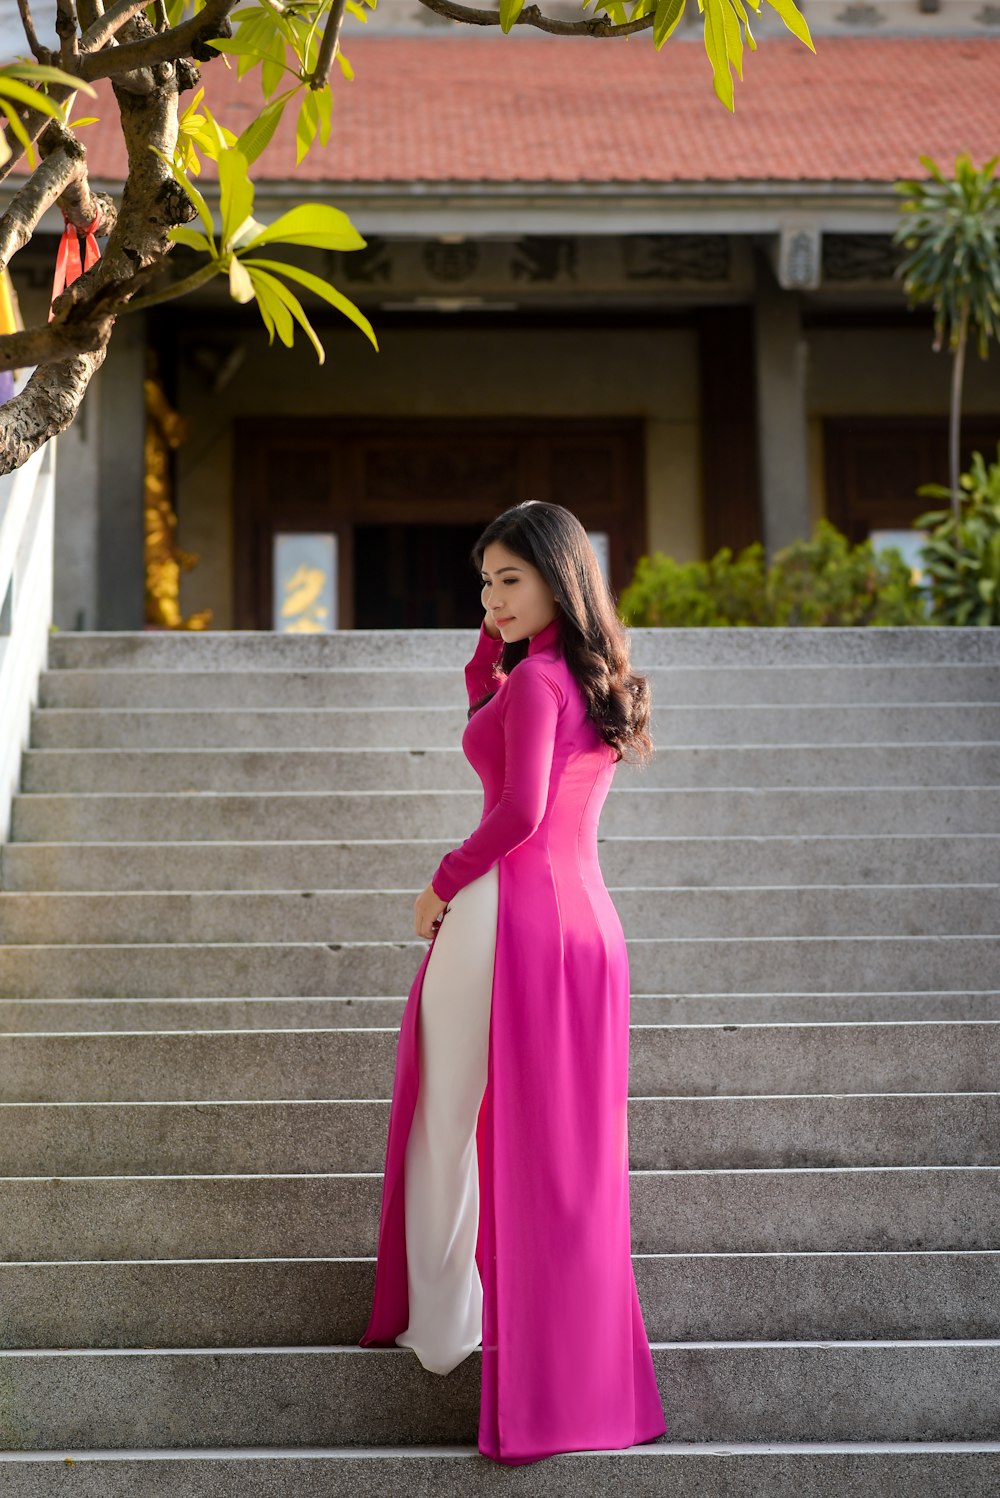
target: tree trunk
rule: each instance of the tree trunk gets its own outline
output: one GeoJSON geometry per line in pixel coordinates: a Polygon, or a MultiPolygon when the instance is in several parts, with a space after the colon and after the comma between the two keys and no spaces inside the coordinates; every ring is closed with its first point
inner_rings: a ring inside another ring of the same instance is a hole
{"type": "Polygon", "coordinates": [[[962,312],[958,342],[953,358],[949,443],[949,459],[952,515],[957,525],[960,519],[961,507],[961,492],[959,484],[960,419],[969,308],[967,303],[962,312]]]}

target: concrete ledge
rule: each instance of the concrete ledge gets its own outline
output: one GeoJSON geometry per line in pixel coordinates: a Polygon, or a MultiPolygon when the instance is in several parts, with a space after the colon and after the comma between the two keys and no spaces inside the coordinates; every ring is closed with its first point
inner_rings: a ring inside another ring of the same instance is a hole
{"type": "Polygon", "coordinates": [[[622,1452],[570,1452],[518,1467],[495,1464],[470,1446],[445,1448],[394,1447],[360,1450],[298,1447],[191,1450],[96,1451],[79,1449],[0,1455],[5,1498],[47,1498],[65,1484],[67,1457],[72,1461],[72,1487],[79,1498],[232,1498],[398,1498],[401,1491],[413,1498],[491,1498],[512,1494],[533,1498],[566,1498],[620,1492],[636,1498],[766,1498],[943,1498],[995,1498],[1000,1474],[1000,1443],[914,1442],[744,1445],[715,1441],[700,1445],[666,1439],[622,1452]]]}
{"type": "MultiPolygon", "coordinates": [[[[205,944],[20,945],[0,947],[0,989],[9,999],[56,997],[157,997],[168,991],[173,997],[389,996],[408,992],[427,946],[414,939],[389,943],[205,944]]],[[[627,942],[632,988],[642,992],[695,994],[803,992],[984,990],[993,988],[1000,965],[1000,937],[919,937],[711,938],[700,940],[631,939],[627,942]]]]}
{"type": "MultiPolygon", "coordinates": [[[[397,1041],[397,1029],[349,1029],[187,1032],[9,1034],[0,1036],[0,1102],[214,1101],[304,1098],[371,1099],[391,1096],[397,1041]]],[[[888,1024],[632,1026],[630,1033],[629,1090],[632,1096],[761,1095],[851,1092],[874,1093],[996,1093],[1000,1070],[1000,1022],[904,1022],[888,1024]]]]}
{"type": "MultiPolygon", "coordinates": [[[[455,731],[456,746],[353,748],[248,748],[242,743],[227,749],[30,749],[25,756],[21,785],[22,793],[86,795],[131,792],[150,794],[255,793],[372,794],[460,793],[479,783],[457,744],[461,734],[455,731]]],[[[619,765],[606,804],[628,792],[647,795],[659,789],[855,788],[856,792],[876,787],[926,787],[995,786],[1000,778],[1000,744],[948,741],[933,743],[852,740],[845,742],[753,746],[697,744],[681,747],[660,747],[649,766],[619,765]]]]}
{"type": "MultiPolygon", "coordinates": [[[[137,943],[154,931],[161,943],[391,941],[413,935],[413,903],[421,886],[388,891],[380,888],[325,889],[315,884],[306,890],[134,892],[7,892],[0,900],[0,942],[7,944],[137,943]]],[[[661,886],[615,888],[610,892],[625,932],[632,939],[776,938],[781,937],[947,936],[994,935],[1000,925],[1000,884],[983,882],[963,885],[788,885],[718,888],[661,886]]]]}
{"type": "MultiPolygon", "coordinates": [[[[38,706],[45,709],[157,708],[166,709],[406,707],[417,701],[428,707],[468,707],[461,665],[382,669],[375,672],[363,668],[243,670],[191,670],[93,669],[83,667],[41,673],[38,706]]],[[[678,706],[759,704],[902,703],[922,704],[951,702],[996,704],[1000,699],[1000,664],[827,665],[819,673],[810,665],[644,667],[654,701],[678,706]]]]}
{"type": "MultiPolygon", "coordinates": [[[[1,1181],[0,1260],[162,1259],[357,1256],[375,1251],[382,1180],[379,1173],[299,1175],[7,1178],[1,1181]]],[[[1000,1167],[949,1167],[671,1171],[632,1171],[629,1178],[633,1253],[752,1253],[938,1251],[994,1250],[997,1246],[997,1216],[1000,1205],[1000,1167]]]]}
{"type": "MultiPolygon", "coordinates": [[[[146,1175],[255,1172],[380,1171],[384,1163],[389,1101],[321,1101],[228,1103],[0,1104],[0,1176],[146,1175]]],[[[994,1093],[737,1097],[630,1098],[628,1105],[629,1162],[635,1170],[867,1166],[1000,1165],[1000,1095],[994,1093]]]]}
{"type": "MultiPolygon", "coordinates": [[[[143,632],[59,632],[51,636],[49,669],[81,668],[165,670],[212,669],[403,669],[411,667],[463,667],[472,654],[479,632],[474,628],[459,630],[345,630],[324,635],[292,636],[265,631],[143,632]]],[[[656,666],[776,666],[780,665],[995,664],[1000,662],[1000,639],[994,629],[923,627],[906,628],[728,629],[630,629],[633,667],[641,672],[656,666]]]]}
{"type": "MultiPolygon", "coordinates": [[[[289,792],[229,793],[202,791],[193,786],[187,792],[16,795],[13,806],[13,838],[19,842],[111,842],[318,841],[364,839],[377,829],[380,840],[440,838],[457,847],[477,824],[482,812],[482,791],[375,792],[289,792]]],[[[931,795],[922,786],[841,788],[696,788],[612,790],[601,815],[603,836],[642,836],[654,827],[659,836],[729,836],[737,827],[742,835],[794,835],[897,834],[901,828],[921,835],[1000,833],[1000,785],[937,787],[931,795]]]]}
{"type": "MultiPolygon", "coordinates": [[[[168,857],[158,842],[9,844],[0,848],[0,888],[7,892],[167,891],[174,890],[406,889],[453,847],[448,839],[409,839],[394,842],[365,839],[355,841],[171,843],[168,857]]],[[[930,873],[937,884],[975,883],[1000,874],[1000,836],[981,834],[925,836],[905,834],[847,836],[675,837],[600,837],[598,846],[602,873],[611,891],[623,885],[735,886],[845,884],[924,885],[930,873]]]]}
{"type": "MultiPolygon", "coordinates": [[[[0,1347],[13,1348],[209,1347],[350,1344],[358,1341],[367,1323],[374,1285],[374,1258],[353,1259],[235,1260],[0,1264],[0,1347]]],[[[1000,1336],[1000,1252],[987,1253],[634,1255],[634,1266],[647,1334],[654,1340],[927,1338],[995,1338],[1000,1336]]]]}
{"type": "MultiPolygon", "coordinates": [[[[372,1445],[455,1442],[476,1443],[481,1357],[474,1353],[444,1379],[426,1372],[408,1349],[309,1348],[303,1349],[89,1352],[8,1352],[0,1355],[0,1379],[17,1394],[8,1404],[1,1442],[6,1449],[47,1451],[59,1447],[175,1447],[182,1434],[189,1445],[372,1445]]],[[[1000,1344],[988,1341],[655,1344],[652,1349],[670,1439],[772,1442],[794,1440],[883,1441],[994,1440],[1000,1344]]]]}
{"type": "MultiPolygon", "coordinates": [[[[33,712],[31,740],[36,750],[76,750],[341,749],[370,753],[378,749],[457,746],[467,722],[467,705],[414,707],[416,697],[409,705],[365,707],[356,704],[339,708],[210,708],[195,710],[161,708],[37,709],[33,712]]],[[[669,701],[653,705],[649,730],[659,751],[672,746],[780,745],[969,743],[995,742],[1000,736],[1000,708],[985,703],[788,705],[763,704],[680,706],[669,701]]]]}

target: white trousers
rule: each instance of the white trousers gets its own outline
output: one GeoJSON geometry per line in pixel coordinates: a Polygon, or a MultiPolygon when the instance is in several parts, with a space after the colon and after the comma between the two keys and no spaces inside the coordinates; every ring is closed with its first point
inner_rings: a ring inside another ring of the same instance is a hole
{"type": "Polygon", "coordinates": [[[397,1345],[413,1349],[425,1369],[446,1375],[482,1343],[482,1285],[475,1254],[479,1223],[479,1188],[476,1127],[487,1078],[489,1031],[498,907],[498,870],[497,865],[460,889],[447,906],[425,967],[419,1014],[419,1090],[405,1154],[404,1185],[409,1324],[395,1339],[397,1345]]]}

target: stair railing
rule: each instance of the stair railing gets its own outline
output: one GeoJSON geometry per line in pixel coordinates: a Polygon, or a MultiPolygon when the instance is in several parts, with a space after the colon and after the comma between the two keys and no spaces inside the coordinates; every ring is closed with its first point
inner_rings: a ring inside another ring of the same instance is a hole
{"type": "Polygon", "coordinates": [[[18,788],[23,754],[29,743],[31,712],[37,701],[40,673],[47,666],[49,633],[52,619],[53,583],[55,440],[50,440],[14,473],[0,477],[0,844],[9,837],[13,796],[18,788]]]}

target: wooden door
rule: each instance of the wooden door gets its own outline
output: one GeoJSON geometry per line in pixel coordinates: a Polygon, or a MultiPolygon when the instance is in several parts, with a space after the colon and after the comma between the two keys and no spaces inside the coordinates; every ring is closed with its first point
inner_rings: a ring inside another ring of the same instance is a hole
{"type": "Polygon", "coordinates": [[[280,531],[331,531],[337,536],[339,609],[336,628],[471,627],[481,618],[478,581],[468,553],[482,529],[498,512],[529,497],[560,504],[573,511],[588,530],[608,533],[610,583],[616,594],[626,585],[646,544],[642,421],[635,420],[394,420],[245,419],[236,428],[234,555],[235,628],[271,629],[273,537],[280,531]]]}
{"type": "MultiPolygon", "coordinates": [[[[824,422],[824,459],[828,518],[856,544],[877,529],[907,529],[922,512],[943,507],[943,503],[916,494],[917,486],[931,482],[948,484],[948,422],[946,417],[866,417],[827,418],[824,422]]],[[[1000,418],[973,416],[962,421],[960,463],[963,472],[969,465],[973,451],[979,449],[987,462],[997,459],[997,443],[1000,438],[1000,418]]]]}

